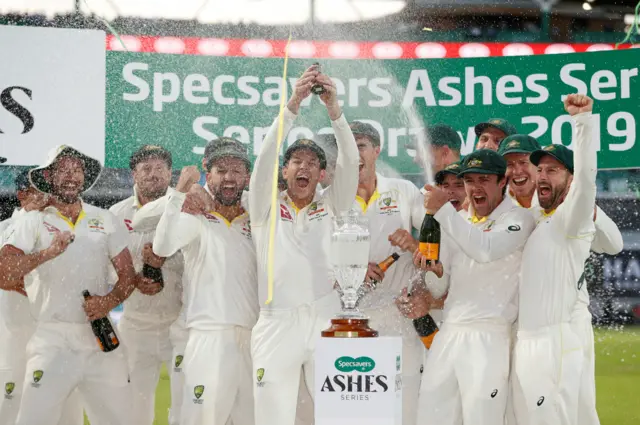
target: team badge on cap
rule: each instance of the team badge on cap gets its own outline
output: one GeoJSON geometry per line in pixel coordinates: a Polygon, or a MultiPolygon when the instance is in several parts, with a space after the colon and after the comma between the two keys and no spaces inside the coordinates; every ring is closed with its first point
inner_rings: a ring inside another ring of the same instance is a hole
{"type": "Polygon", "coordinates": [[[469,161],[468,166],[469,167],[477,167],[482,166],[482,161],[478,159],[473,159],[469,161]]]}
{"type": "Polygon", "coordinates": [[[447,170],[453,170],[458,169],[460,168],[460,164],[456,163],[452,163],[454,164],[451,164],[444,168],[447,170]]]}
{"type": "Polygon", "coordinates": [[[553,145],[548,145],[543,148],[543,150],[547,151],[551,151],[555,150],[555,146],[553,145]]]}
{"type": "Polygon", "coordinates": [[[521,144],[516,140],[510,141],[507,145],[508,148],[514,148],[519,146],[521,144]]]}

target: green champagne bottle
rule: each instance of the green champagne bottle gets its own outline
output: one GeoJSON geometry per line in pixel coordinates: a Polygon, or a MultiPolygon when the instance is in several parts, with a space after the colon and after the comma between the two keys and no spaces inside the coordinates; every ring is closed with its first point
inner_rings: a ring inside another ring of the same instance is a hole
{"type": "Polygon", "coordinates": [[[427,213],[424,219],[420,230],[419,241],[419,251],[430,261],[439,261],[440,247],[441,232],[439,224],[432,214],[427,213]]]}

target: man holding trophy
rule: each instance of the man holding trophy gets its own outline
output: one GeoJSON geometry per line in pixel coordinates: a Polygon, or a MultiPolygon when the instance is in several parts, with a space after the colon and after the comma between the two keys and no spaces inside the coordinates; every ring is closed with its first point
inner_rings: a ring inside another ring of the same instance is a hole
{"type": "Polygon", "coordinates": [[[271,185],[279,153],[277,146],[279,119],[275,120],[265,137],[260,154],[256,160],[250,184],[249,203],[258,261],[259,296],[261,307],[260,317],[252,332],[252,357],[256,371],[255,408],[256,425],[293,425],[295,421],[297,396],[301,371],[303,367],[308,384],[313,382],[313,355],[315,343],[321,331],[329,325],[328,319],[338,308],[338,301],[333,289],[333,275],[329,260],[329,248],[331,236],[331,218],[350,208],[356,195],[358,176],[358,153],[353,135],[338,103],[335,86],[329,77],[320,73],[315,65],[306,70],[297,82],[284,114],[284,136],[288,133],[298,113],[302,101],[315,91],[326,106],[337,139],[338,155],[333,185],[325,189],[317,191],[317,184],[325,177],[326,159],[324,152],[312,140],[299,139],[286,150],[284,158],[283,175],[287,182],[287,191],[278,194],[276,223],[270,223],[272,198],[271,185]],[[271,225],[275,225],[273,285],[273,300],[268,303],[268,268],[271,225]]]}

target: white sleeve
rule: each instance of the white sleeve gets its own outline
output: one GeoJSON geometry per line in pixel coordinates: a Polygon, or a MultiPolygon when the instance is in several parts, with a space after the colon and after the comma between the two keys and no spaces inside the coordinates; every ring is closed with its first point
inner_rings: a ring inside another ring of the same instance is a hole
{"type": "Polygon", "coordinates": [[[30,254],[34,252],[39,234],[39,230],[42,220],[42,213],[37,211],[33,211],[19,215],[5,231],[2,238],[3,240],[3,246],[10,245],[20,250],[25,254],[30,254]]]}
{"type": "Polygon", "coordinates": [[[169,188],[166,195],[146,204],[135,212],[131,225],[134,231],[141,233],[149,232],[155,230],[166,207],[167,202],[170,195],[176,192],[174,189],[169,188]]]}
{"type": "Polygon", "coordinates": [[[591,249],[597,253],[605,253],[611,255],[615,255],[621,252],[623,248],[623,240],[622,235],[617,225],[611,218],[607,216],[605,212],[596,206],[597,210],[595,224],[596,230],[595,237],[592,243],[591,249]]]}
{"type": "Polygon", "coordinates": [[[595,206],[596,194],[597,157],[596,142],[596,137],[600,137],[593,130],[593,115],[589,112],[573,116],[575,126],[573,135],[574,169],[573,180],[567,196],[556,212],[558,216],[558,222],[568,238],[579,238],[588,237],[594,233],[593,214],[595,206]]]}
{"type": "Polygon", "coordinates": [[[462,217],[451,204],[447,203],[433,216],[440,224],[441,228],[460,248],[467,256],[480,263],[488,263],[505,257],[524,246],[529,236],[535,227],[535,222],[532,216],[526,209],[513,209],[506,214],[504,221],[492,227],[490,231],[484,231],[474,226],[462,217]]]}
{"type": "MultiPolygon", "coordinates": [[[[250,181],[249,200],[249,212],[254,225],[259,225],[264,223],[268,220],[272,197],[272,191],[273,177],[276,165],[276,161],[279,155],[277,147],[278,143],[277,139],[278,135],[279,117],[276,117],[268,131],[263,141],[260,153],[256,159],[250,181]]],[[[287,135],[297,116],[286,107],[283,112],[284,117],[283,130],[283,139],[287,135]]]]}
{"type": "Polygon", "coordinates": [[[408,185],[410,188],[408,193],[411,201],[411,224],[414,229],[420,230],[423,221],[425,217],[426,211],[424,207],[424,196],[417,187],[415,187],[412,183],[408,182],[408,185]]]}
{"type": "Polygon", "coordinates": [[[113,259],[119,255],[124,249],[128,247],[129,237],[130,237],[128,231],[125,226],[123,221],[112,213],[109,213],[112,224],[108,237],[108,246],[110,259],[113,259]]]}
{"type": "Polygon", "coordinates": [[[331,122],[335,135],[338,149],[338,153],[334,177],[332,184],[326,189],[325,194],[335,214],[349,210],[352,206],[357,193],[359,169],[359,154],[355,138],[343,113],[337,120],[331,122]]]}
{"type": "Polygon", "coordinates": [[[153,252],[160,257],[169,257],[175,254],[176,252],[190,243],[199,236],[201,229],[201,222],[198,217],[182,212],[181,211],[186,195],[180,192],[176,192],[170,195],[163,214],[158,224],[153,242],[153,252]]]}

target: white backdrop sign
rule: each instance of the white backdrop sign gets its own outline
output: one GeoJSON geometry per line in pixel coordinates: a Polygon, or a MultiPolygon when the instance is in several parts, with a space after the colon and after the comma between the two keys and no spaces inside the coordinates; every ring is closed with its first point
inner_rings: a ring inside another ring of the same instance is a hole
{"type": "Polygon", "coordinates": [[[315,353],[315,381],[314,385],[315,425],[402,425],[402,384],[401,377],[402,363],[401,359],[402,341],[400,337],[381,337],[377,338],[320,338],[315,353]]]}
{"type": "Polygon", "coordinates": [[[103,31],[8,26],[0,25],[0,156],[7,158],[7,164],[20,165],[37,165],[43,163],[50,149],[59,144],[68,144],[104,163],[105,151],[105,91],[106,69],[105,35],[103,31]]]}

